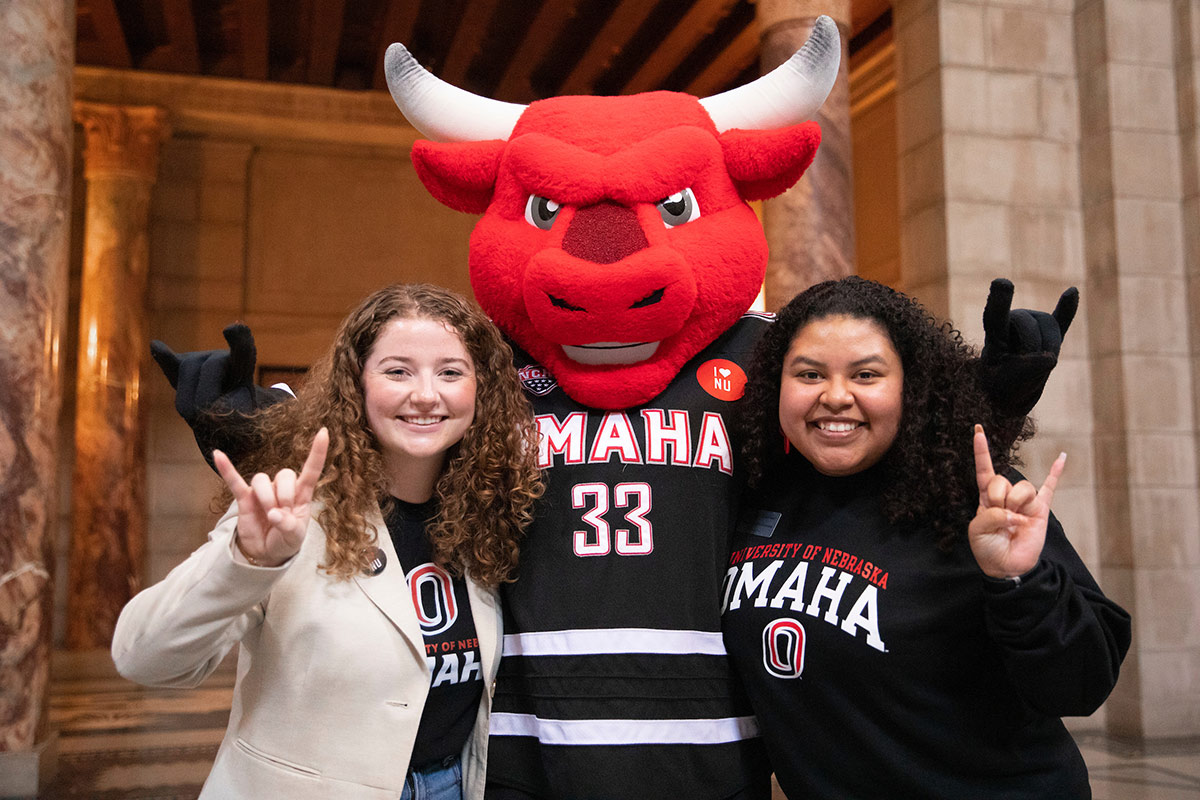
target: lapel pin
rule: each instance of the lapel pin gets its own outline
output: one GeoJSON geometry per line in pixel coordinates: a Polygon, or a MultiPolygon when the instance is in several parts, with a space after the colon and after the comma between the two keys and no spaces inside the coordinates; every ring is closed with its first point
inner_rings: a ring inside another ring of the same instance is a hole
{"type": "Polygon", "coordinates": [[[381,548],[375,547],[371,555],[371,559],[368,564],[367,570],[371,576],[375,576],[381,573],[384,569],[387,561],[385,552],[381,548]]]}

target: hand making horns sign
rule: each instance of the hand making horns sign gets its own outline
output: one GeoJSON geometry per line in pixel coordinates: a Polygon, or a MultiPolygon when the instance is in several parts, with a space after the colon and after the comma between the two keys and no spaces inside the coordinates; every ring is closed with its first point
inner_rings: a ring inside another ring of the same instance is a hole
{"type": "Polygon", "coordinates": [[[1001,579],[1021,576],[1033,569],[1038,562],[1045,541],[1051,500],[1067,459],[1065,453],[1059,454],[1040,490],[1035,488],[1029,480],[1022,480],[1014,485],[1004,476],[995,474],[983,426],[976,425],[973,440],[977,482],[979,490],[979,507],[968,528],[970,546],[980,568],[988,576],[1001,579]]]}
{"type": "Polygon", "coordinates": [[[272,567],[281,565],[297,553],[303,542],[310,517],[310,506],[317,483],[324,466],[329,443],[329,432],[323,426],[315,436],[309,453],[299,475],[289,468],[281,469],[272,480],[266,473],[256,473],[247,484],[227,456],[219,450],[213,450],[214,464],[238,503],[238,515],[235,542],[242,554],[253,566],[272,567]]]}

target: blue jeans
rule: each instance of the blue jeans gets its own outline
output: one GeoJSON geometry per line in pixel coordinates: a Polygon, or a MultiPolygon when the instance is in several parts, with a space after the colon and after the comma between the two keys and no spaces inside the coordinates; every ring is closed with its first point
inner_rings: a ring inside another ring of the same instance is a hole
{"type": "Polygon", "coordinates": [[[448,764],[438,763],[420,770],[411,770],[407,778],[400,800],[463,800],[462,776],[460,760],[456,757],[448,764]]]}

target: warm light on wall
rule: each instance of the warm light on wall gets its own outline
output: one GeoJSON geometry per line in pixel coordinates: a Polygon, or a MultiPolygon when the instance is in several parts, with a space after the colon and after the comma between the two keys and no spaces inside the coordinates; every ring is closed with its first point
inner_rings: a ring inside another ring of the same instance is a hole
{"type": "Polygon", "coordinates": [[[89,364],[95,364],[98,353],[98,336],[96,320],[92,319],[88,324],[88,329],[86,351],[86,357],[89,364]]]}

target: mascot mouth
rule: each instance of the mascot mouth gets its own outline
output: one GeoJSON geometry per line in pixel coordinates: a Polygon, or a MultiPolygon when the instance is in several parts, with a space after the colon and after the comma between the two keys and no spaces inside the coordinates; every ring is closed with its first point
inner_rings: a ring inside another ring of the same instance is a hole
{"type": "Polygon", "coordinates": [[[627,343],[623,342],[597,342],[585,345],[562,345],[562,349],[568,358],[578,363],[591,365],[624,364],[638,363],[649,359],[658,349],[660,341],[627,343]]]}

